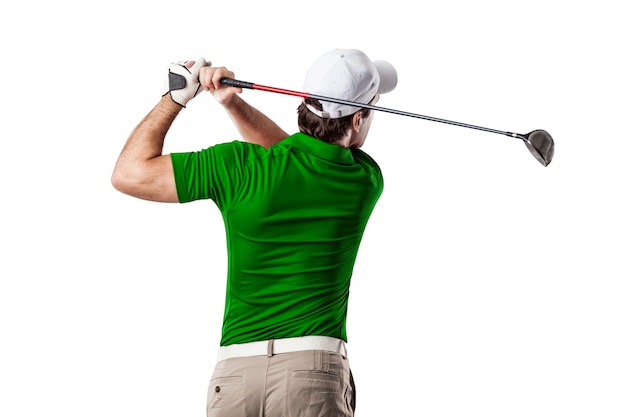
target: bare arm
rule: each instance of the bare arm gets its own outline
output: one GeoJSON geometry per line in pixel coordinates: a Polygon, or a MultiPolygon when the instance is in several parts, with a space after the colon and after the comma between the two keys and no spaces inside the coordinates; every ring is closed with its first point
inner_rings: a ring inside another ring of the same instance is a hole
{"type": "Polygon", "coordinates": [[[244,101],[240,96],[233,96],[229,103],[224,105],[224,107],[240,133],[243,139],[249,142],[258,144],[267,148],[279,142],[288,136],[288,134],[264,114],[244,101]]]}
{"type": "Polygon", "coordinates": [[[142,199],[161,202],[178,202],[178,200],[170,155],[162,155],[165,136],[182,107],[174,102],[168,93],[162,97],[159,102],[137,126],[131,133],[116,163],[111,180],[113,186],[120,192],[142,199]]]}
{"type": "MultiPolygon", "coordinates": [[[[245,140],[261,145],[267,148],[288,136],[281,128],[265,115],[247,103],[236,94],[241,92],[240,88],[220,86],[219,80],[224,77],[234,77],[234,73],[223,67],[212,68],[202,59],[196,62],[190,61],[184,65],[190,70],[181,72],[187,76],[187,88],[175,91],[178,101],[174,100],[173,92],[168,92],[131,133],[116,163],[111,180],[114,188],[123,193],[142,199],[163,202],[179,202],[171,160],[171,156],[162,154],[165,137],[173,122],[187,101],[194,97],[198,91],[195,86],[209,90],[221,105],[222,104],[245,140]]],[[[180,72],[178,67],[174,66],[175,71],[180,72]]]]}
{"type": "Polygon", "coordinates": [[[241,88],[233,87],[225,87],[220,85],[219,80],[224,77],[234,78],[234,73],[228,70],[224,67],[206,67],[201,69],[200,74],[200,82],[204,89],[210,91],[218,103],[222,104],[244,140],[253,143],[258,144],[266,148],[279,142],[289,135],[274,122],[264,114],[244,101],[238,94],[242,92],[241,88]]]}

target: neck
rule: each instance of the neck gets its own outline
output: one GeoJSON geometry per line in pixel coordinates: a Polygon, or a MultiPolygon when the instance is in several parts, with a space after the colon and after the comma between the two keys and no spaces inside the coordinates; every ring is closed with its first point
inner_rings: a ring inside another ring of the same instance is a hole
{"type": "Polygon", "coordinates": [[[353,135],[353,130],[349,129],[340,140],[336,141],[335,143],[340,146],[347,148],[351,147],[352,143],[353,135]]]}

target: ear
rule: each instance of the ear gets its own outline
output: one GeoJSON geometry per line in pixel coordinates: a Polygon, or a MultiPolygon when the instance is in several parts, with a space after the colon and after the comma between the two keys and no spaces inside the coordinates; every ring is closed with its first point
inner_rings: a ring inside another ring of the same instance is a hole
{"type": "Polygon", "coordinates": [[[352,130],[357,133],[358,133],[362,124],[362,111],[358,111],[353,115],[352,120],[352,130]]]}

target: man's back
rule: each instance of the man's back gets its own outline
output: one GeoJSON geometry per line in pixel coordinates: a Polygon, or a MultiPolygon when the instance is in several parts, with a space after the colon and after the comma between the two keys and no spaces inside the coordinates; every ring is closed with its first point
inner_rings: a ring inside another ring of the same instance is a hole
{"type": "Polygon", "coordinates": [[[267,150],[255,145],[239,142],[219,145],[202,153],[173,155],[174,170],[179,188],[184,186],[188,193],[182,192],[181,201],[203,198],[212,198],[221,210],[225,222],[229,262],[222,345],[307,335],[323,335],[347,340],[345,325],[350,280],[360,241],[368,219],[382,191],[383,183],[379,168],[373,160],[360,150],[351,150],[298,133],[267,150]],[[205,179],[199,168],[207,169],[205,179]]]}

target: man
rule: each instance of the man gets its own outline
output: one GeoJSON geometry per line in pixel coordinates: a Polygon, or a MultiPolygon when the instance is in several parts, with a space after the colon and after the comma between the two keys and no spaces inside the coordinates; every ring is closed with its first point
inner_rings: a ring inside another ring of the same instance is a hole
{"type": "MultiPolygon", "coordinates": [[[[350,280],[358,249],[366,224],[383,188],[381,171],[373,159],[360,149],[368,134],[374,112],[363,108],[308,99],[298,107],[299,132],[290,136],[263,114],[240,98],[241,89],[220,85],[222,77],[234,78],[234,74],[224,67],[213,67],[200,59],[186,64],[172,64],[166,80],[165,93],[159,102],[131,133],[114,169],[111,183],[121,192],[147,200],[182,203],[211,198],[220,210],[225,224],[228,253],[228,272],[221,344],[215,369],[210,383],[207,408],[207,416],[352,416],[355,408],[355,391],[346,351],[346,320],[350,280]],[[219,144],[197,152],[162,154],[165,136],[178,113],[203,89],[208,90],[225,109],[245,140],[219,144]]],[[[361,50],[337,49],[324,54],[312,66],[305,77],[304,90],[310,93],[362,103],[374,103],[380,94],[394,90],[397,80],[395,69],[385,61],[372,62],[361,50]]]]}

